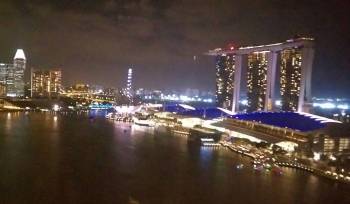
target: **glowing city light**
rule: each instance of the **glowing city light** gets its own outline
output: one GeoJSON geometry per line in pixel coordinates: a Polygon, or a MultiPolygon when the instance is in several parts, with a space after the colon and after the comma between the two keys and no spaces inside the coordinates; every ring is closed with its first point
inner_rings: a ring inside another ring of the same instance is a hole
{"type": "Polygon", "coordinates": [[[315,107],[319,107],[323,109],[332,109],[336,108],[336,105],[333,103],[328,102],[324,103],[314,103],[313,106],[315,107]]]}
{"type": "Polygon", "coordinates": [[[341,104],[337,105],[338,110],[339,109],[348,110],[349,108],[350,107],[346,104],[341,104]]]}
{"type": "Polygon", "coordinates": [[[316,152],[314,152],[314,157],[312,158],[316,161],[319,161],[321,157],[321,154],[316,152]]]}
{"type": "Polygon", "coordinates": [[[126,94],[130,101],[132,101],[132,77],[133,72],[131,68],[128,69],[127,81],[126,94]]]}
{"type": "Polygon", "coordinates": [[[26,59],[23,49],[17,49],[16,53],[14,57],[14,59],[24,59],[25,60],[26,59]]]}
{"type": "Polygon", "coordinates": [[[53,110],[57,112],[58,111],[60,110],[60,106],[56,104],[54,105],[53,106],[53,110]]]}

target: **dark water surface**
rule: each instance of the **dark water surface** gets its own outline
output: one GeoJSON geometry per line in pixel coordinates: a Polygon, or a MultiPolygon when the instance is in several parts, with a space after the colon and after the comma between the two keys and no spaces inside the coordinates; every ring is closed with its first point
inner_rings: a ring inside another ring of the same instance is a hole
{"type": "Polygon", "coordinates": [[[335,183],[326,179],[317,177],[302,171],[290,169],[284,169],[283,175],[278,175],[271,172],[260,172],[252,170],[250,160],[224,149],[202,148],[188,144],[185,137],[168,133],[164,130],[149,128],[109,121],[102,118],[90,119],[86,115],[69,114],[65,115],[61,114],[57,115],[46,113],[0,113],[0,203],[128,203],[132,200],[142,203],[160,204],[165,203],[300,203],[350,203],[350,189],[348,185],[335,183]],[[238,170],[234,166],[244,163],[244,169],[238,170]]]}

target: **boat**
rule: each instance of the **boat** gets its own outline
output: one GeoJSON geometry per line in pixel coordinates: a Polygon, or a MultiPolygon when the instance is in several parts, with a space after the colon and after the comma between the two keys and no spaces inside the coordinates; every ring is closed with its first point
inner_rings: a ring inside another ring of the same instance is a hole
{"type": "Polygon", "coordinates": [[[272,172],[273,172],[278,175],[282,175],[283,173],[282,169],[277,166],[273,166],[272,168],[272,172]]]}
{"type": "Polygon", "coordinates": [[[254,170],[260,171],[263,170],[263,166],[261,165],[256,165],[254,164],[253,166],[254,170]]]}
{"type": "Polygon", "coordinates": [[[155,122],[147,118],[139,118],[135,117],[133,120],[135,124],[142,126],[153,127],[155,126],[155,122]]]}
{"type": "Polygon", "coordinates": [[[235,166],[237,167],[235,168],[239,169],[243,169],[244,165],[243,164],[239,164],[235,166]]]}

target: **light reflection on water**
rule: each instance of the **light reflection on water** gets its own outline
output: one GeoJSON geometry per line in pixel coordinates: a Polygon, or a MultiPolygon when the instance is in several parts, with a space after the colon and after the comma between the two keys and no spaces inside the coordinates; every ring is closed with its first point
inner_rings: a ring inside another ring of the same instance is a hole
{"type": "Polygon", "coordinates": [[[27,114],[17,113],[0,113],[0,203],[128,203],[130,197],[142,203],[253,203],[257,202],[274,203],[350,203],[348,188],[298,170],[283,168],[283,174],[279,175],[266,171],[256,171],[252,167],[249,159],[233,153],[226,149],[200,147],[187,142],[186,137],[171,134],[164,129],[151,128],[125,123],[106,120],[99,113],[92,118],[87,113],[73,114],[31,113],[27,114]],[[235,167],[240,163],[245,167],[239,170],[235,167]]]}

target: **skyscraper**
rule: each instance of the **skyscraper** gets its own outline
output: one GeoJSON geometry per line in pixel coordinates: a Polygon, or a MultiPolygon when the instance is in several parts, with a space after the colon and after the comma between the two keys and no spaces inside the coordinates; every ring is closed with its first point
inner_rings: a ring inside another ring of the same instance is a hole
{"type": "Polygon", "coordinates": [[[276,110],[275,104],[276,100],[275,93],[276,82],[280,83],[280,92],[282,96],[282,110],[289,111],[310,112],[312,108],[311,93],[311,80],[314,52],[314,38],[308,38],[302,37],[290,39],[285,42],[263,45],[240,47],[237,49],[227,50],[223,50],[219,48],[210,51],[206,54],[215,56],[230,55],[234,56],[234,76],[233,85],[232,112],[240,112],[239,104],[241,88],[241,84],[247,80],[247,87],[248,107],[247,111],[272,111],[276,110]],[[277,66],[281,67],[280,78],[276,78],[277,66]],[[248,67],[245,63],[248,57],[248,67]]]}
{"type": "Polygon", "coordinates": [[[216,98],[217,106],[228,109],[232,108],[233,86],[233,80],[235,68],[235,60],[234,55],[228,55],[224,54],[222,55],[218,55],[216,58],[216,98]]]}
{"type": "Polygon", "coordinates": [[[302,57],[301,50],[298,48],[291,48],[293,49],[288,49],[281,51],[281,55],[280,78],[280,89],[282,105],[282,110],[287,111],[297,111],[300,92],[301,73],[301,69],[302,57]]]}
{"type": "Polygon", "coordinates": [[[132,101],[132,76],[133,72],[131,68],[129,68],[128,71],[127,80],[126,95],[129,99],[131,103],[132,101]]]}
{"type": "Polygon", "coordinates": [[[23,50],[21,49],[17,49],[14,59],[13,68],[13,77],[14,81],[13,85],[9,85],[8,87],[7,96],[14,97],[23,97],[24,95],[24,74],[26,66],[26,58],[23,50]]]}
{"type": "Polygon", "coordinates": [[[5,64],[1,63],[0,66],[0,85],[2,90],[0,96],[1,97],[7,97],[8,87],[12,87],[14,83],[13,70],[13,65],[11,64],[5,64]]]}
{"type": "Polygon", "coordinates": [[[34,97],[41,97],[54,98],[59,97],[61,91],[62,85],[62,75],[60,70],[39,70],[33,71],[32,69],[31,78],[31,96],[34,97]]]}
{"type": "Polygon", "coordinates": [[[266,94],[267,84],[267,53],[269,52],[255,52],[248,55],[248,59],[247,82],[247,90],[248,106],[248,110],[249,112],[256,111],[262,111],[264,110],[266,94]]]}

